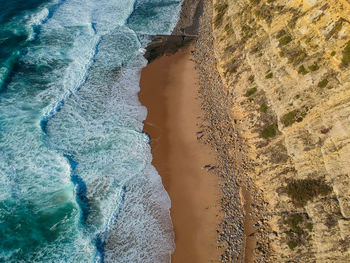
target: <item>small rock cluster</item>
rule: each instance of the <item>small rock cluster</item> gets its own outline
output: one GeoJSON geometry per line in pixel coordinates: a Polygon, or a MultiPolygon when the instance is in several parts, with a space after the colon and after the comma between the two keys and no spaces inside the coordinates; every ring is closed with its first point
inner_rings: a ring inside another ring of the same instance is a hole
{"type": "Polygon", "coordinates": [[[266,226],[263,211],[266,205],[258,192],[254,187],[245,172],[249,168],[249,164],[244,155],[243,147],[238,132],[234,127],[234,122],[228,112],[231,107],[232,100],[225,90],[219,73],[217,69],[212,32],[212,5],[211,1],[204,1],[204,11],[200,20],[199,35],[193,53],[199,75],[199,83],[200,87],[199,96],[201,99],[201,107],[204,113],[203,136],[199,137],[201,141],[212,146],[217,154],[217,164],[214,171],[221,179],[221,183],[220,187],[222,192],[221,205],[223,213],[223,219],[217,230],[218,238],[216,247],[222,251],[221,262],[243,262],[245,245],[244,221],[249,216],[256,222],[254,226],[255,232],[245,234],[255,236],[256,240],[255,255],[255,262],[268,262],[270,258],[270,248],[267,236],[268,231],[265,231],[266,226]],[[250,215],[245,215],[239,193],[240,186],[244,185],[249,190],[253,201],[251,205],[252,209],[250,215]]]}

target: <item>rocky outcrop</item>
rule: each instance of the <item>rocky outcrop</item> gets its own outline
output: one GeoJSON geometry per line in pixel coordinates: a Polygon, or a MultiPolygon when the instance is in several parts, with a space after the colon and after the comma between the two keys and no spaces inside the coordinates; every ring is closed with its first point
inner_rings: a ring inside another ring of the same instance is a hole
{"type": "Polygon", "coordinates": [[[248,174],[257,188],[261,190],[267,204],[268,222],[271,232],[269,236],[272,247],[270,262],[350,262],[350,49],[350,2],[346,0],[331,1],[299,0],[214,0],[213,26],[215,50],[218,61],[218,69],[233,105],[230,114],[233,128],[239,131],[244,147],[244,153],[249,157],[250,167],[248,174]]]}

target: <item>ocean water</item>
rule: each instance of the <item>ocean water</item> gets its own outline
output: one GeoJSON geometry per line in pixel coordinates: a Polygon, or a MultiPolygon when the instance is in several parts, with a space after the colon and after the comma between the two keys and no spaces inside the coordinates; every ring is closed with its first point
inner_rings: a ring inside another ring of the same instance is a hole
{"type": "Polygon", "coordinates": [[[169,214],[170,200],[162,185],[160,177],[151,163],[152,158],[148,138],[142,131],[147,111],[138,100],[140,71],[148,62],[142,57],[153,34],[169,34],[177,22],[182,0],[12,0],[1,2],[0,17],[0,262],[169,262],[174,246],[171,218],[169,214]]]}

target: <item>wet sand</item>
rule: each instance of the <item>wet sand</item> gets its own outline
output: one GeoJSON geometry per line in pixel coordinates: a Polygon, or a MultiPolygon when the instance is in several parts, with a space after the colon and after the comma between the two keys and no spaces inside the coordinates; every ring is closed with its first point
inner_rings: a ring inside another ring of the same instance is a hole
{"type": "Polygon", "coordinates": [[[145,125],[144,131],[150,136],[153,156],[153,163],[162,178],[163,183],[172,201],[171,214],[174,226],[176,248],[172,258],[172,263],[193,263],[218,262],[220,254],[216,244],[217,235],[216,230],[221,218],[219,201],[220,195],[218,177],[213,173],[206,171],[203,167],[208,164],[215,165],[215,153],[209,145],[205,145],[196,139],[201,136],[200,127],[202,120],[202,115],[198,93],[197,74],[194,63],[191,59],[191,46],[170,56],[163,56],[155,60],[142,70],[141,79],[141,89],[139,96],[141,103],[148,108],[148,116],[144,123],[145,125]]]}

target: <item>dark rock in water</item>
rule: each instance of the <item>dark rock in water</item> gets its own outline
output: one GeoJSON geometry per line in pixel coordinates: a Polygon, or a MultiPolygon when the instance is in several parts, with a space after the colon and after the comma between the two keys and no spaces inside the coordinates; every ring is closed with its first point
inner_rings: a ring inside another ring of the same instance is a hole
{"type": "Polygon", "coordinates": [[[183,47],[187,45],[193,41],[197,39],[199,28],[199,20],[203,12],[203,0],[185,0],[183,3],[181,13],[178,22],[171,35],[158,35],[154,36],[154,40],[150,43],[146,49],[145,57],[149,63],[158,57],[164,55],[169,55],[175,53],[178,49],[183,47]]]}
{"type": "Polygon", "coordinates": [[[192,42],[197,37],[193,36],[183,36],[169,35],[171,36],[157,35],[159,36],[154,36],[154,40],[147,46],[145,55],[143,56],[148,60],[149,64],[151,62],[158,57],[163,55],[167,55],[174,54],[176,51],[192,42]]]}

